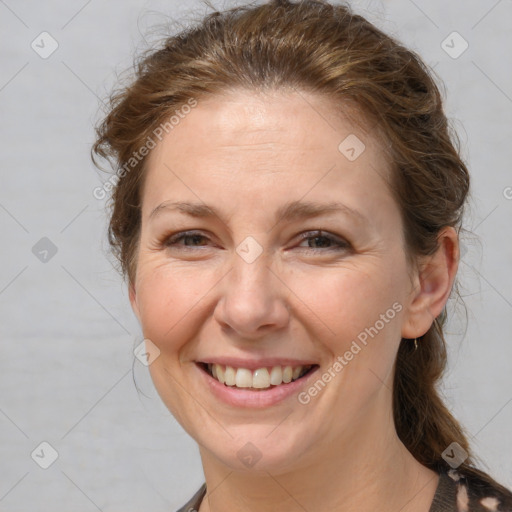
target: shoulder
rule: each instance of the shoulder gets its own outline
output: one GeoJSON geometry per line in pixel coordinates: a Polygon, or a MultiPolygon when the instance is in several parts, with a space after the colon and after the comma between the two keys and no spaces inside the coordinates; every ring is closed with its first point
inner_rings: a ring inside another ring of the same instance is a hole
{"type": "Polygon", "coordinates": [[[482,472],[469,470],[457,470],[451,469],[440,474],[440,482],[430,512],[442,512],[450,510],[458,512],[512,512],[512,492],[495,481],[489,476],[482,472]]]}

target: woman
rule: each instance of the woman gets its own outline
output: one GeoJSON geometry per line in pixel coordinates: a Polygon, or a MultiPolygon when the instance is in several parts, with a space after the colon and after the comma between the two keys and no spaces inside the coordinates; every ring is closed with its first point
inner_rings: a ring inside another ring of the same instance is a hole
{"type": "Polygon", "coordinates": [[[171,38],[139,62],[135,81],[112,96],[110,111],[99,128],[92,154],[113,159],[116,171],[109,237],[129,286],[131,304],[143,330],[150,373],[163,402],[199,446],[206,482],[181,510],[217,511],[441,511],[512,510],[512,494],[474,466],[466,436],[435,390],[447,361],[443,331],[446,303],[454,286],[459,258],[458,235],[470,179],[449,133],[438,89],[421,59],[346,7],[313,0],[296,3],[274,0],[263,5],[242,7],[208,16],[201,24],[171,38]]]}

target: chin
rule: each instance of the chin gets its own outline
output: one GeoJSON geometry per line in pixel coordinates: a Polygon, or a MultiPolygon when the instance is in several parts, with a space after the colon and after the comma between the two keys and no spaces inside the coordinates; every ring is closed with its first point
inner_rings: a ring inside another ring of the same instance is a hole
{"type": "MultiPolygon", "coordinates": [[[[216,458],[233,471],[269,474],[275,475],[286,472],[296,466],[304,450],[304,442],[296,438],[286,427],[282,428],[266,424],[264,425],[242,425],[238,428],[226,427],[227,431],[234,437],[230,438],[227,434],[228,439],[223,446],[218,442],[212,442],[211,438],[203,440],[199,439],[201,456],[206,455],[203,446],[216,458]]],[[[200,432],[205,432],[202,426],[200,432]]]]}

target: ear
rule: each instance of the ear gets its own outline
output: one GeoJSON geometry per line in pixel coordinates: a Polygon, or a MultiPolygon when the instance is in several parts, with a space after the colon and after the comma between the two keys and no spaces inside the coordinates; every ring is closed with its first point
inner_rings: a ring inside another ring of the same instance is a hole
{"type": "Polygon", "coordinates": [[[402,337],[410,339],[417,338],[425,334],[442,311],[450,295],[458,267],[459,259],[459,246],[457,233],[453,227],[444,227],[438,237],[438,248],[435,253],[422,259],[418,270],[415,274],[412,288],[402,327],[402,337]]]}
{"type": "Polygon", "coordinates": [[[134,312],[140,324],[140,315],[139,306],[138,308],[136,293],[135,286],[133,283],[129,285],[129,297],[132,309],[134,312]]]}

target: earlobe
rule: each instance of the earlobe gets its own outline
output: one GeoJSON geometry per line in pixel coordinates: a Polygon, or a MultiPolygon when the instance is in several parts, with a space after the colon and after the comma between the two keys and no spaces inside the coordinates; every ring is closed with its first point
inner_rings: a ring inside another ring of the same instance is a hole
{"type": "Polygon", "coordinates": [[[438,236],[438,248],[434,254],[424,258],[415,280],[415,285],[410,295],[410,300],[402,327],[402,337],[412,339],[420,337],[428,331],[434,321],[441,313],[450,295],[457,271],[459,259],[459,252],[458,235],[453,227],[445,227],[438,236]]]}

